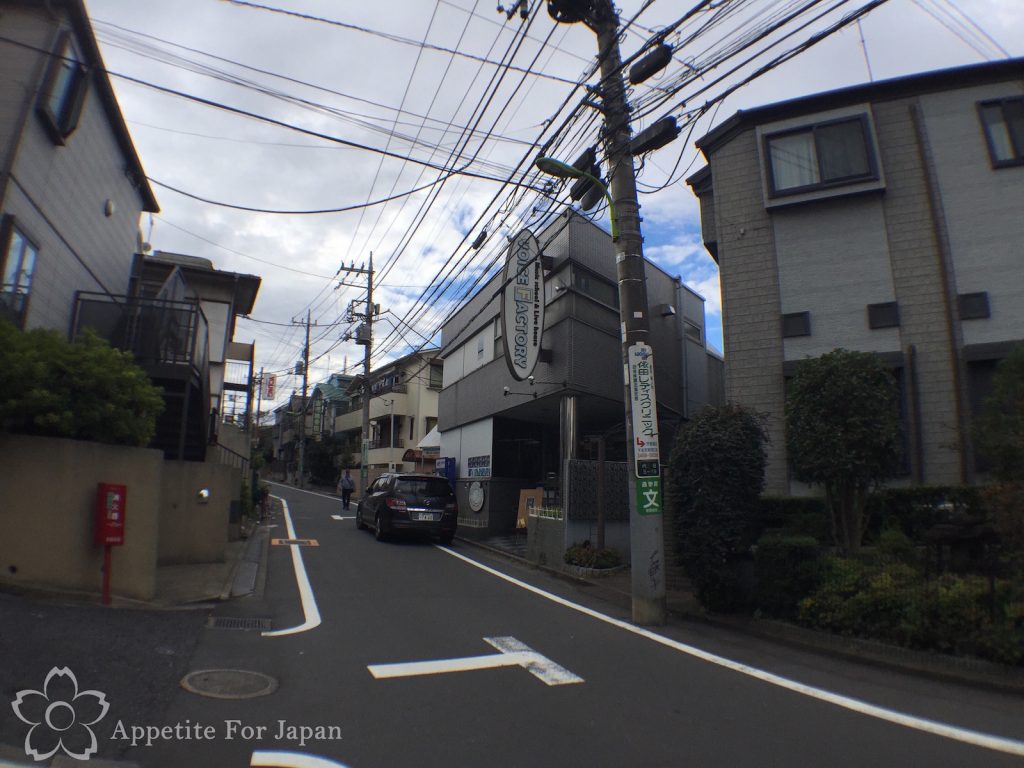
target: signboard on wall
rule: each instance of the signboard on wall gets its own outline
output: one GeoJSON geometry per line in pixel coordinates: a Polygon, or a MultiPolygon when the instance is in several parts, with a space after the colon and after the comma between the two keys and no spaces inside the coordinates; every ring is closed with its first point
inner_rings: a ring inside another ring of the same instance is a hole
{"type": "Polygon", "coordinates": [[[537,238],[528,230],[523,229],[510,242],[504,273],[505,287],[502,294],[502,332],[505,343],[505,358],[513,378],[523,381],[533,372],[539,356],[544,326],[544,289],[543,274],[537,238]]]}
{"type": "Polygon", "coordinates": [[[491,477],[491,455],[483,456],[469,457],[467,461],[468,477],[491,477]]]}

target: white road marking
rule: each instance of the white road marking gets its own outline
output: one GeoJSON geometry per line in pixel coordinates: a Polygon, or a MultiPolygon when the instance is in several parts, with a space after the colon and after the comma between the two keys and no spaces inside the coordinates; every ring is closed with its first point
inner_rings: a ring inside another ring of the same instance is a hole
{"type": "Polygon", "coordinates": [[[276,485],[294,491],[305,493],[340,502],[340,496],[334,496],[312,491],[310,491],[286,484],[272,481],[264,481],[272,485],[276,485]]]}
{"type": "Polygon", "coordinates": [[[499,650],[499,654],[430,661],[368,665],[368,670],[375,679],[385,679],[490,669],[511,666],[520,666],[550,686],[583,683],[583,679],[535,651],[513,637],[483,638],[489,644],[499,650]]]}
{"type": "MultiPolygon", "coordinates": [[[[320,625],[321,618],[313,591],[305,568],[300,545],[289,545],[298,588],[305,620],[301,625],[287,629],[268,631],[264,631],[260,634],[265,637],[275,637],[295,634],[311,630],[320,625]]],[[[288,536],[289,539],[297,539],[287,503],[283,498],[274,496],[282,502],[288,536]]]]}
{"type": "Polygon", "coordinates": [[[259,750],[253,753],[250,764],[251,767],[280,768],[348,768],[343,764],[324,758],[292,752],[259,750]]]}
{"type": "Polygon", "coordinates": [[[331,518],[338,521],[350,520],[354,520],[356,516],[349,516],[333,515],[332,513],[331,518]]]}
{"type": "Polygon", "coordinates": [[[508,582],[565,607],[704,661],[808,697],[868,716],[940,737],[991,750],[1024,757],[1024,741],[993,735],[907,714],[795,681],[700,649],[601,613],[531,585],[442,546],[434,545],[441,551],[508,582]]]}

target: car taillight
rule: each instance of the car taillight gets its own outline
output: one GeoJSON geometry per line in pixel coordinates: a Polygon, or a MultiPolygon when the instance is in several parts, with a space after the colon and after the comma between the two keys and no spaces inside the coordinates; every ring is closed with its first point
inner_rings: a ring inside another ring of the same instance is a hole
{"type": "Polygon", "coordinates": [[[458,509],[457,502],[453,501],[445,504],[445,512],[453,512],[457,513],[458,509]]]}
{"type": "Polygon", "coordinates": [[[389,508],[399,510],[405,510],[407,507],[405,500],[401,498],[393,497],[390,496],[386,498],[386,504],[389,508]]]}

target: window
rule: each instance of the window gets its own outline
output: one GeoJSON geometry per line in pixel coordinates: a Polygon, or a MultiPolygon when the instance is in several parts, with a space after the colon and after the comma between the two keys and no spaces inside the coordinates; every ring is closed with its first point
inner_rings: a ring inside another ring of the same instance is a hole
{"type": "Polygon", "coordinates": [[[982,319],[991,317],[987,292],[972,293],[959,294],[958,299],[959,316],[961,320],[982,319]]]}
{"type": "Polygon", "coordinates": [[[979,112],[985,132],[993,167],[1003,167],[1024,164],[1024,98],[1018,97],[986,102],[979,105],[979,112]]]}
{"type": "Polygon", "coordinates": [[[429,417],[425,417],[425,435],[429,433],[433,429],[436,427],[438,421],[437,417],[429,417]]]}
{"type": "Polygon", "coordinates": [[[432,389],[441,389],[443,381],[443,364],[431,364],[429,367],[429,381],[428,386],[432,389]]]}
{"type": "Polygon", "coordinates": [[[2,269],[2,283],[0,283],[0,317],[5,317],[21,328],[24,324],[26,311],[38,249],[15,225],[13,217],[5,216],[0,234],[0,241],[3,245],[2,258],[0,262],[2,269]]]}
{"type": "Polygon", "coordinates": [[[573,287],[578,291],[600,302],[613,307],[618,307],[618,295],[616,286],[584,270],[574,266],[573,271],[573,287]]]}
{"type": "Polygon", "coordinates": [[[765,138],[769,169],[771,195],[791,194],[860,181],[873,180],[878,177],[866,117],[860,117],[827,122],[788,132],[770,135],[765,138]]]}
{"type": "Polygon", "coordinates": [[[702,331],[701,326],[688,319],[684,319],[684,330],[687,337],[699,343],[702,341],[702,331]]]}
{"type": "Polygon", "coordinates": [[[63,145],[66,139],[76,128],[83,104],[88,81],[87,72],[77,53],[70,34],[65,33],[60,39],[54,51],[43,89],[37,107],[41,117],[54,142],[63,145]]]}
{"type": "Polygon", "coordinates": [[[784,338],[807,336],[811,335],[809,312],[805,311],[804,312],[792,313],[782,315],[782,334],[784,338]]]}
{"type": "Polygon", "coordinates": [[[898,302],[884,302],[886,303],[871,304],[867,306],[868,320],[869,328],[874,329],[878,329],[896,327],[900,326],[898,302]]]}

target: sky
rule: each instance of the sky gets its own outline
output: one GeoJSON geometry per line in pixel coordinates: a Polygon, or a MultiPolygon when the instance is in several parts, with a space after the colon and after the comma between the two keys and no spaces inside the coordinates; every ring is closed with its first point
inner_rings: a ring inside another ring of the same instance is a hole
{"type": "MultiPolygon", "coordinates": [[[[501,265],[508,237],[526,226],[536,232],[570,203],[565,185],[551,186],[530,168],[540,149],[569,162],[597,139],[601,120],[578,83],[595,84],[596,38],[583,24],[555,24],[540,0],[530,0],[528,20],[496,11],[494,0],[252,0],[85,0],[123,114],[162,211],[141,221],[142,237],[153,249],[206,257],[219,269],[261,276],[262,284],[254,311],[237,322],[235,341],[256,342],[256,366],[277,374],[278,403],[302,384],[293,367],[302,356],[306,313],[311,317],[310,386],[333,372],[361,370],[363,348],[351,341],[353,311],[364,311],[366,276],[343,268],[366,268],[373,253],[375,301],[383,310],[375,326],[374,368],[438,339],[439,326],[501,265]]],[[[693,142],[738,110],[864,82],[1024,55],[1024,3],[1019,0],[892,0],[740,86],[756,70],[838,22],[870,0],[717,0],[676,27],[696,0],[622,0],[617,5],[623,24],[631,22],[620,38],[624,58],[642,50],[659,31],[676,52],[666,70],[630,90],[634,133],[669,115],[684,128],[676,142],[636,160],[646,256],[705,297],[709,346],[723,350],[717,266],[701,245],[698,203],[684,179],[704,164],[693,142]],[[814,7],[787,23],[782,17],[803,6],[814,7]],[[759,39],[767,24],[779,27],[759,39]]],[[[591,213],[607,230],[606,210],[591,213]]]]}

